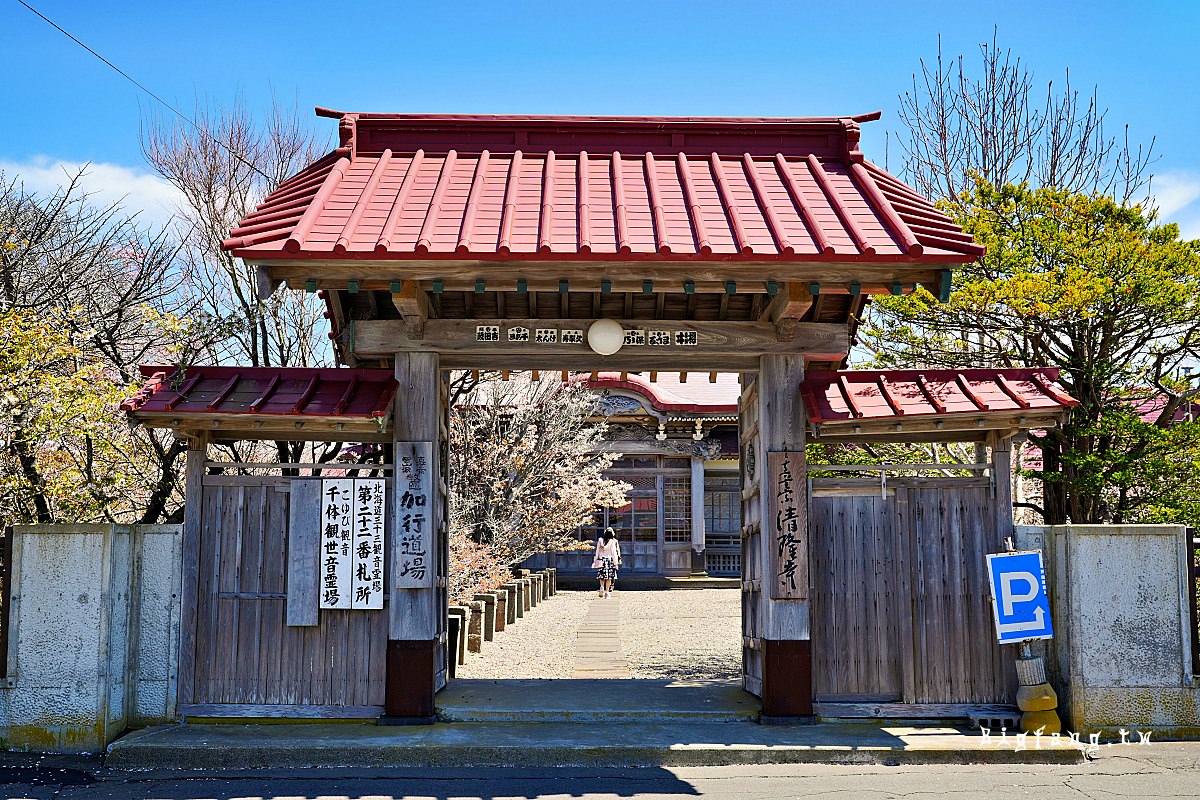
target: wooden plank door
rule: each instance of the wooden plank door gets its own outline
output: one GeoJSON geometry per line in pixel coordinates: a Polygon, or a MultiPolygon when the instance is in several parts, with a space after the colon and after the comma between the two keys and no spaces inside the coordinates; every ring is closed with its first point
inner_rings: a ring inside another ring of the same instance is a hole
{"type": "Polygon", "coordinates": [[[987,478],[933,479],[889,479],[885,498],[878,483],[858,489],[846,488],[852,481],[814,480],[810,522],[813,586],[814,691],[822,711],[859,713],[850,707],[893,702],[912,707],[904,713],[937,715],[958,714],[964,705],[1010,703],[1016,691],[1012,655],[995,645],[984,555],[1002,549],[992,493],[987,478]]]}
{"type": "Polygon", "coordinates": [[[375,717],[383,712],[387,611],[320,611],[319,625],[298,627],[286,625],[289,499],[290,478],[274,475],[238,476],[204,475],[196,563],[184,566],[197,571],[194,611],[180,622],[190,628],[182,640],[192,646],[179,656],[192,662],[180,670],[179,712],[182,716],[267,717],[375,717]]]}
{"type": "Polygon", "coordinates": [[[1002,536],[996,531],[994,501],[986,479],[966,479],[938,486],[914,481],[907,487],[908,507],[901,516],[910,562],[913,631],[913,683],[905,702],[937,704],[1012,703],[1016,688],[1013,648],[1001,648],[995,641],[985,554],[1003,551],[1002,536]]]}
{"type": "Polygon", "coordinates": [[[897,702],[903,700],[902,660],[912,656],[901,644],[901,618],[910,615],[901,593],[896,555],[900,545],[893,521],[894,497],[882,497],[878,487],[857,493],[824,494],[815,492],[810,505],[810,524],[813,592],[814,692],[817,702],[897,702]]]}

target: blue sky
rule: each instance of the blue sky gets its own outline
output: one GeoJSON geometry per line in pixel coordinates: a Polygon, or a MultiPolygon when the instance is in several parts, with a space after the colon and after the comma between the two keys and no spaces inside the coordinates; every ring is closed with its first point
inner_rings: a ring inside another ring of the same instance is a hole
{"type": "MultiPolygon", "coordinates": [[[[933,57],[941,33],[945,52],[973,58],[993,32],[1031,67],[1040,83],[1062,80],[1066,68],[1079,89],[1097,87],[1111,126],[1128,122],[1135,141],[1157,138],[1156,191],[1166,217],[1179,221],[1190,236],[1200,237],[1200,68],[1195,57],[1200,39],[1200,2],[967,2],[705,2],[532,3],[528,2],[381,3],[253,2],[164,3],[28,0],[36,7],[166,99],[188,111],[200,97],[221,104],[240,94],[253,109],[268,105],[272,93],[307,110],[315,105],[363,111],[495,113],[829,115],[884,109],[884,120],[864,126],[864,148],[871,159],[883,164],[885,131],[896,128],[897,95],[908,87],[922,57],[933,57]]],[[[40,190],[57,181],[64,165],[93,162],[93,186],[143,205],[168,202],[169,194],[146,171],[138,146],[139,117],[154,101],[13,0],[0,0],[1,169],[40,190]]]]}

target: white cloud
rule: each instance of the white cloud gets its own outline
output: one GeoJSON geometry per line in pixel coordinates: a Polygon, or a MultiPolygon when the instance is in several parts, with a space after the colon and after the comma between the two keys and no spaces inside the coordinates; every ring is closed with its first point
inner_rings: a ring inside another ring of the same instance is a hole
{"type": "Polygon", "coordinates": [[[1173,171],[1154,176],[1151,188],[1159,211],[1159,219],[1164,222],[1175,222],[1180,226],[1181,238],[1186,239],[1200,239],[1200,174],[1183,171],[1173,171]]]}
{"type": "Polygon", "coordinates": [[[35,156],[23,162],[0,159],[0,169],[6,183],[15,180],[23,184],[27,192],[48,196],[69,182],[82,168],[84,175],[80,182],[81,188],[90,195],[93,205],[105,207],[119,202],[126,213],[138,213],[138,222],[158,228],[167,223],[180,205],[181,194],[164,180],[140,168],[101,162],[90,163],[58,160],[45,156],[35,156]]]}

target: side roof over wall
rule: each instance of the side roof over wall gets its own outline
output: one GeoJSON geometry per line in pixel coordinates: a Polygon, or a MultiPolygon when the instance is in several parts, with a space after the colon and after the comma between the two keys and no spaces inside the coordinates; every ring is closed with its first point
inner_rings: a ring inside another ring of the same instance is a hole
{"type": "Polygon", "coordinates": [[[1079,404],[1057,382],[1059,369],[1002,369],[985,368],[957,370],[850,370],[807,373],[800,388],[810,427],[818,439],[855,440],[971,440],[983,438],[989,432],[1013,433],[1017,430],[1054,427],[1069,408],[1079,404]]]}
{"type": "Polygon", "coordinates": [[[233,230],[224,248],[248,260],[309,259],[429,260],[458,258],[543,260],[764,261],[963,263],[984,252],[957,225],[901,181],[865,159],[859,148],[859,123],[880,116],[785,118],[558,117],[344,113],[318,109],[318,113],[340,119],[340,147],[282,184],[233,230]]]}
{"type": "Polygon", "coordinates": [[[218,439],[266,439],[371,441],[389,438],[393,401],[398,385],[390,370],[364,369],[249,368],[245,367],[192,366],[183,369],[169,366],[143,365],[140,370],[148,379],[141,391],[120,406],[132,419],[151,427],[173,428],[183,431],[209,431],[218,439]]]}
{"type": "MultiPolygon", "coordinates": [[[[120,407],[133,419],[149,426],[211,432],[220,439],[331,439],[353,441],[387,440],[397,383],[389,369],[304,369],[270,368],[142,366],[147,384],[120,407]]],[[[1054,427],[1076,402],[1057,382],[1058,369],[892,370],[850,370],[808,373],[799,390],[810,428],[816,440],[857,441],[932,441],[981,440],[994,431],[1006,436],[1019,430],[1054,427]]],[[[657,411],[722,417],[737,415],[738,378],[722,373],[715,384],[698,375],[695,383],[684,383],[664,372],[666,386],[635,373],[599,373],[594,376],[578,375],[592,389],[621,389],[646,397],[657,411]]]]}

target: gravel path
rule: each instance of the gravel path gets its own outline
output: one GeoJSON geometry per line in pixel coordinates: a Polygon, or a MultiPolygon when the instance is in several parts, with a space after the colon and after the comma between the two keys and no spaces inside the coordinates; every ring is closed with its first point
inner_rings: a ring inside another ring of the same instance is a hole
{"type": "Polygon", "coordinates": [[[595,592],[561,590],[524,613],[524,617],[495,636],[493,642],[484,642],[481,653],[466,653],[466,663],[458,667],[459,678],[503,678],[508,679],[571,678],[576,668],[574,642],[577,631],[588,611],[595,592]]]}
{"type": "MultiPolygon", "coordinates": [[[[620,597],[620,641],[625,660],[633,678],[696,680],[740,678],[741,665],[740,592],[728,589],[698,590],[618,591],[614,598],[620,597]]],[[[526,616],[485,644],[481,654],[468,653],[466,662],[457,673],[462,678],[504,678],[509,679],[570,678],[577,667],[576,637],[593,601],[601,602],[592,591],[561,591],[527,612],[526,616]]]]}
{"type": "Polygon", "coordinates": [[[737,589],[704,589],[631,592],[623,592],[621,638],[626,661],[635,678],[704,679],[738,679],[741,675],[741,648],[740,593],[737,589]]]}

